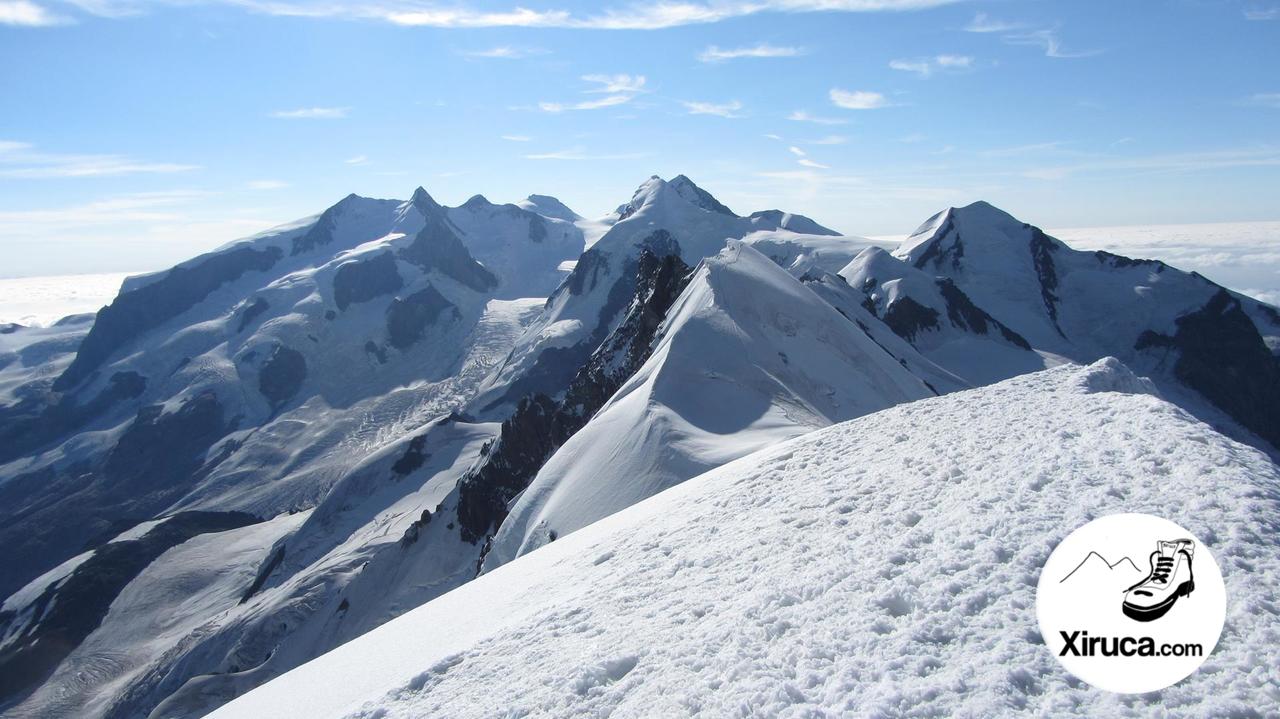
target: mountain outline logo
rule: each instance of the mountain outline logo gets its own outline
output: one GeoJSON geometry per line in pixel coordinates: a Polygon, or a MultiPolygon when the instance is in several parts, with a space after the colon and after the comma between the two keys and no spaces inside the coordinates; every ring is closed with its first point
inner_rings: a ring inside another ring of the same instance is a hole
{"type": "Polygon", "coordinates": [[[1210,551],[1185,529],[1167,519],[1145,514],[1118,514],[1098,518],[1071,532],[1051,553],[1042,570],[1037,590],[1037,613],[1044,643],[1069,673],[1098,688],[1119,693],[1140,693],[1158,690],[1174,684],[1195,671],[1216,646],[1225,618],[1225,588],[1220,571],[1210,551]]]}

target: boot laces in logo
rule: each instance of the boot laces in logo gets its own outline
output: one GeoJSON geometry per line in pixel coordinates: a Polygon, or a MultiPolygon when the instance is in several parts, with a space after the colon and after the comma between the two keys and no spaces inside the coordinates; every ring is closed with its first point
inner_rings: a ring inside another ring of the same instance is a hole
{"type": "Polygon", "coordinates": [[[1074,531],[1053,551],[1042,572],[1036,597],[1039,619],[1045,643],[1069,672],[1098,688],[1125,693],[1149,692],[1170,686],[1196,670],[1215,646],[1225,618],[1225,592],[1219,568],[1208,550],[1177,524],[1151,515],[1127,514],[1102,517],[1074,531]]]}

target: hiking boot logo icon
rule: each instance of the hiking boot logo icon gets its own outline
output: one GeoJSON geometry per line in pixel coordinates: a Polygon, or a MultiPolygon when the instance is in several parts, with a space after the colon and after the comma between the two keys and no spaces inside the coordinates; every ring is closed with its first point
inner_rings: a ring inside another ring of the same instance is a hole
{"type": "Polygon", "coordinates": [[[1126,590],[1122,606],[1123,613],[1131,619],[1141,622],[1151,622],[1165,615],[1174,605],[1180,597],[1189,596],[1195,589],[1193,563],[1195,543],[1190,539],[1158,540],[1157,548],[1149,557],[1150,571],[1146,577],[1126,590]]]}
{"type": "Polygon", "coordinates": [[[1175,522],[1149,514],[1125,513],[1096,517],[1065,536],[1046,558],[1037,586],[1037,616],[1044,645],[1068,673],[1099,689],[1126,694],[1140,694],[1160,690],[1181,681],[1199,668],[1213,652],[1223,629],[1226,613],[1226,587],[1212,547],[1175,522]]]}

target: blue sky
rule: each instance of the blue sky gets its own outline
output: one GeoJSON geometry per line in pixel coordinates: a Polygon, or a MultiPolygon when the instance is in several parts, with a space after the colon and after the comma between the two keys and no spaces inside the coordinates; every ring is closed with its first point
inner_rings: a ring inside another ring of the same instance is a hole
{"type": "Polygon", "coordinates": [[[600,215],[624,201],[646,176],[686,173],[738,212],[775,207],[807,214],[846,233],[905,233],[938,209],[985,198],[1042,227],[1280,220],[1280,0],[1186,0],[1139,2],[864,0],[691,0],[679,3],[380,0],[0,0],[0,276],[156,269],[237,237],[322,210],[347,193],[404,198],[419,184],[449,205],[481,192],[494,201],[514,201],[534,192],[556,195],[584,215],[600,215]]]}

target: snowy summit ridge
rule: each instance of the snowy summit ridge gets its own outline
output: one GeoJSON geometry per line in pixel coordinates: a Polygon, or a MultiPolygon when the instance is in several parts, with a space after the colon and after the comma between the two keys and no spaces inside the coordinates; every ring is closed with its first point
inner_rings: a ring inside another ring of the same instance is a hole
{"type": "MultiPolygon", "coordinates": [[[[938,213],[900,247],[884,247],[777,208],[740,216],[686,177],[647,179],[615,214],[589,221],[545,194],[508,205],[476,195],[457,208],[439,204],[421,187],[406,201],[348,196],[323,212],[129,282],[92,320],[0,331],[0,604],[0,710],[11,716],[201,716],[244,694],[228,715],[314,710],[324,715],[493,714],[499,704],[544,713],[728,712],[746,705],[772,711],[997,713],[1006,708],[1086,714],[1165,709],[1230,713],[1266,692],[1254,675],[1204,672],[1193,688],[1135,708],[1080,693],[1036,655],[1021,615],[1038,551],[1088,513],[1156,506],[1157,484],[1141,471],[1157,460],[1172,465],[1169,493],[1185,524],[1226,521],[1214,554],[1251,558],[1227,579],[1245,599],[1258,595],[1275,543],[1258,518],[1272,511],[1280,426],[1280,311],[1161,262],[1078,251],[984,202],[938,213]],[[513,698],[508,664],[524,635],[545,643],[548,653],[513,698]],[[1212,465],[1216,493],[1194,492],[1194,477],[1212,465]],[[587,659],[583,636],[602,636],[608,654],[587,659]],[[326,667],[362,661],[345,687],[326,667]],[[972,645],[973,632],[1006,631],[998,645],[972,645]]],[[[1255,611],[1230,620],[1240,630],[1222,661],[1243,667],[1239,646],[1275,642],[1274,616],[1255,611]]]]}
{"type": "Polygon", "coordinates": [[[730,715],[747,705],[761,715],[813,714],[874,715],[910,711],[933,715],[988,715],[1050,711],[1061,716],[1247,714],[1268,692],[1268,678],[1257,670],[1256,640],[1280,636],[1280,618],[1260,607],[1280,566],[1264,526],[1280,510],[1279,473],[1266,456],[1224,438],[1172,405],[1135,389],[1143,383],[1110,358],[1088,367],[1064,367],[953,395],[901,406],[809,434],[740,459],[622,511],[448,594],[222,708],[213,719],[289,714],[332,717],[488,716],[503,712],[540,716],[730,715]],[[1141,698],[1105,693],[1069,679],[1037,640],[1034,589],[1048,546],[1090,518],[1121,509],[1160,513],[1214,539],[1211,548],[1225,569],[1246,558],[1253,569],[1227,571],[1231,628],[1214,652],[1215,671],[1201,671],[1173,687],[1141,698]],[[1199,476],[1214,474],[1217,496],[1206,498],[1199,476]],[[1170,472],[1156,479],[1145,467],[1156,460],[1170,472]],[[1242,529],[1214,535],[1214,526],[1242,529]]]}

